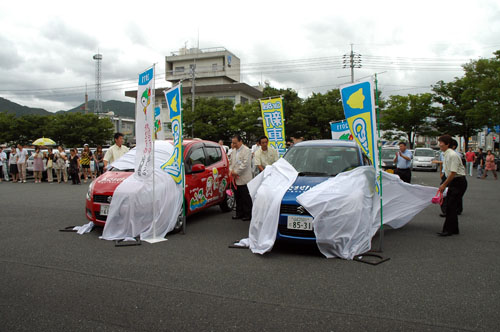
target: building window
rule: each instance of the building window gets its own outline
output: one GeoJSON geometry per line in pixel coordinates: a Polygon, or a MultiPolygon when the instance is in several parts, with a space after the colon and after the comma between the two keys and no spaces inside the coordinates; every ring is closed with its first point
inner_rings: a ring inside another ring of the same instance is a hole
{"type": "Polygon", "coordinates": [[[241,95],[240,100],[241,104],[245,104],[248,103],[248,99],[242,96],[241,95]]]}
{"type": "Polygon", "coordinates": [[[217,67],[218,67],[217,63],[213,63],[215,64],[212,64],[212,71],[217,71],[218,70],[217,67]]]}
{"type": "Polygon", "coordinates": [[[175,67],[174,74],[183,73],[184,71],[184,66],[180,67],[175,67]]]}

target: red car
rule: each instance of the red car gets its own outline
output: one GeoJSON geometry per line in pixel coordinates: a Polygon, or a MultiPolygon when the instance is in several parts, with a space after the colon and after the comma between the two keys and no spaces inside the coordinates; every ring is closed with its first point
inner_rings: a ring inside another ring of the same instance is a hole
{"type": "MultiPolygon", "coordinates": [[[[185,140],[183,144],[185,165],[185,192],[186,212],[187,216],[218,204],[223,212],[230,212],[234,205],[234,197],[227,194],[226,190],[229,186],[229,160],[222,146],[214,142],[201,140],[185,140]]],[[[104,226],[107,217],[111,200],[116,187],[125,179],[133,174],[133,169],[121,170],[112,168],[100,176],[90,184],[86,199],[86,218],[98,225],[104,226]]],[[[183,227],[180,221],[173,231],[178,231],[183,227]]]]}

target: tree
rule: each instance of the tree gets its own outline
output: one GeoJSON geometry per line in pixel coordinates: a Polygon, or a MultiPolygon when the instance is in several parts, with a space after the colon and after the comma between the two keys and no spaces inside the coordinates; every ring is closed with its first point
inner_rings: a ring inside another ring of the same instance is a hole
{"type": "Polygon", "coordinates": [[[468,148],[468,139],[486,126],[491,127],[500,123],[500,51],[495,51],[495,58],[475,60],[468,63],[463,66],[465,72],[464,76],[448,83],[441,81],[437,82],[433,87],[435,94],[434,100],[442,106],[434,114],[435,120],[435,127],[442,133],[461,136],[465,139],[466,149],[468,148]]]}
{"type": "Polygon", "coordinates": [[[15,114],[8,113],[6,112],[0,112],[0,144],[5,143],[10,144],[14,142],[17,138],[17,136],[14,129],[15,127],[16,119],[15,114]]]}
{"type": "Polygon", "coordinates": [[[387,102],[387,108],[381,112],[380,127],[385,130],[398,130],[407,134],[410,145],[410,148],[413,148],[416,134],[425,135],[432,131],[429,118],[433,113],[434,109],[432,106],[433,99],[430,93],[402,96],[395,95],[391,96],[387,102]]]}
{"type": "Polygon", "coordinates": [[[330,121],[338,121],[345,118],[341,100],[340,91],[337,89],[328,91],[324,94],[318,93],[314,93],[303,102],[304,126],[307,130],[303,136],[307,139],[321,139],[331,138],[331,134],[330,121]]]}
{"type": "Polygon", "coordinates": [[[230,100],[223,100],[215,98],[200,98],[196,99],[195,110],[193,113],[191,107],[192,103],[189,97],[186,102],[183,115],[184,129],[184,134],[187,136],[191,136],[193,131],[195,137],[216,141],[220,139],[228,139],[231,134],[230,121],[234,116],[234,103],[230,100]]]}

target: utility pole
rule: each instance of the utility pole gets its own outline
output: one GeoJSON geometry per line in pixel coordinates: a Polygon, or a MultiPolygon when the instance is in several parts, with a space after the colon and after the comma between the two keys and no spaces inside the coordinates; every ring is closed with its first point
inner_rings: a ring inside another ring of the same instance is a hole
{"type": "Polygon", "coordinates": [[[354,68],[360,68],[362,67],[361,62],[361,54],[355,53],[353,50],[353,45],[351,42],[351,50],[350,54],[344,54],[343,57],[343,68],[348,68],[348,66],[351,70],[351,83],[354,83],[354,68]]]}
{"type": "MultiPolygon", "coordinates": [[[[191,87],[192,99],[192,107],[191,111],[193,112],[194,115],[195,103],[195,73],[196,63],[196,59],[194,59],[194,63],[191,66],[191,77],[192,83],[191,87]]],[[[192,138],[194,138],[194,121],[192,124],[192,128],[191,133],[192,138]]]]}

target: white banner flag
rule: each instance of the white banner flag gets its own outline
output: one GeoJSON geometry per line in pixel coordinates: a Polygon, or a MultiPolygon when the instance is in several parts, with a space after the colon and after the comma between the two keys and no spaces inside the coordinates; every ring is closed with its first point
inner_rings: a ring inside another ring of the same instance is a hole
{"type": "Polygon", "coordinates": [[[153,145],[154,123],[154,66],[139,75],[137,98],[136,105],[136,120],[135,124],[136,128],[136,149],[137,149],[135,161],[135,173],[138,178],[144,179],[153,175],[153,145]]]}

